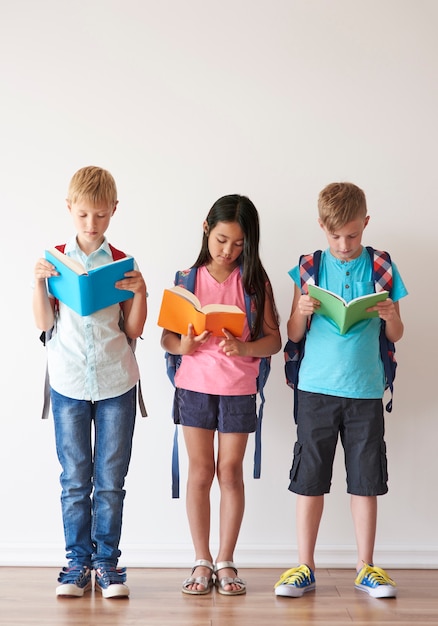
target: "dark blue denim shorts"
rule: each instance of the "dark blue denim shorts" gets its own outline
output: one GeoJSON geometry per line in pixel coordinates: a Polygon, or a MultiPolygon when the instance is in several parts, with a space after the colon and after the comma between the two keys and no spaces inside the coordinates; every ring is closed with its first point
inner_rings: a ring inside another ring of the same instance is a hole
{"type": "Polygon", "coordinates": [[[174,422],[178,424],[211,430],[217,430],[223,433],[250,433],[256,431],[256,395],[230,396],[211,395],[177,388],[175,392],[173,410],[174,422]]]}
{"type": "Polygon", "coordinates": [[[347,492],[354,495],[367,496],[382,495],[388,491],[387,483],[388,479],[387,466],[386,445],[384,439],[384,423],[383,404],[381,399],[355,399],[298,391],[297,440],[295,444],[293,463],[290,473],[290,481],[289,490],[298,494],[310,496],[318,496],[330,492],[333,464],[337,442],[339,437],[343,446],[346,472],[347,492]]]}

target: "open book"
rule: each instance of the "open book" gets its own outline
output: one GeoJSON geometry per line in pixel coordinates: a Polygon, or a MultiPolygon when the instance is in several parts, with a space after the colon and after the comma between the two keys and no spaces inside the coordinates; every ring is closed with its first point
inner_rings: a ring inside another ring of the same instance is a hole
{"type": "Polygon", "coordinates": [[[341,296],[315,285],[309,284],[308,288],[310,296],[320,301],[320,307],[313,312],[317,314],[325,315],[335,322],[339,329],[340,334],[344,334],[355,324],[360,321],[374,317],[378,317],[377,311],[367,312],[367,309],[374,306],[377,302],[384,301],[389,295],[388,291],[382,291],[358,297],[347,303],[341,296]]]}
{"type": "Polygon", "coordinates": [[[55,248],[45,251],[45,258],[54,265],[59,275],[48,278],[49,293],[82,316],[88,315],[98,310],[129,299],[134,295],[132,291],[116,289],[114,285],[117,281],[123,279],[125,273],[134,269],[134,258],[129,256],[88,271],[77,261],[64,254],[55,248]]]}
{"type": "Polygon", "coordinates": [[[193,324],[195,334],[197,335],[208,329],[214,336],[225,337],[221,329],[225,328],[236,337],[242,336],[245,319],[245,313],[238,307],[234,305],[218,304],[210,304],[202,307],[197,297],[187,289],[179,286],[164,290],[158,321],[158,326],[177,333],[186,335],[189,323],[193,324]]]}

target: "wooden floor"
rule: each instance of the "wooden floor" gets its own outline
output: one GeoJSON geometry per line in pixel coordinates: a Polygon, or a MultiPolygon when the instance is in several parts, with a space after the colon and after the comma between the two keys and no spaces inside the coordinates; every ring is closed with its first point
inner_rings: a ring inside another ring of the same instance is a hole
{"type": "Polygon", "coordinates": [[[393,570],[389,572],[398,584],[398,597],[394,599],[372,599],[365,593],[355,590],[353,585],[354,571],[342,569],[317,569],[317,590],[297,599],[276,597],[273,592],[273,584],[282,572],[277,569],[241,569],[239,573],[249,583],[246,596],[224,597],[214,591],[206,596],[187,596],[180,592],[181,582],[188,572],[180,569],[146,569],[134,568],[128,570],[128,581],[131,592],[130,599],[103,599],[100,593],[91,592],[78,599],[56,598],[54,591],[58,570],[53,568],[0,567],[0,625],[5,626],[39,625],[44,626],[135,626],[300,626],[304,624],[317,624],[321,626],[341,626],[345,624],[385,626],[392,624],[411,626],[438,625],[438,570],[393,570]]]}

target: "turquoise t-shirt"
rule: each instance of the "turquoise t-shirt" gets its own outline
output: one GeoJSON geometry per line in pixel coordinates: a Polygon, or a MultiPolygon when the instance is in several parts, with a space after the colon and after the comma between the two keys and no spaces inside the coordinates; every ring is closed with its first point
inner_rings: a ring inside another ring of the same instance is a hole
{"type": "MultiPolygon", "coordinates": [[[[306,338],[305,354],[300,367],[298,389],[305,391],[341,397],[369,399],[383,398],[385,386],[385,380],[379,345],[380,319],[376,318],[362,321],[353,326],[345,335],[341,335],[336,325],[327,317],[320,315],[313,315],[311,325],[306,338]]],[[[373,270],[368,251],[364,247],[361,254],[358,258],[348,261],[340,260],[333,256],[328,249],[321,254],[318,283],[322,287],[340,295],[348,302],[354,298],[374,292],[373,270]]],[[[395,303],[408,293],[396,266],[393,262],[393,286],[390,296],[395,303]]],[[[298,264],[289,273],[296,284],[301,287],[298,264]]]]}

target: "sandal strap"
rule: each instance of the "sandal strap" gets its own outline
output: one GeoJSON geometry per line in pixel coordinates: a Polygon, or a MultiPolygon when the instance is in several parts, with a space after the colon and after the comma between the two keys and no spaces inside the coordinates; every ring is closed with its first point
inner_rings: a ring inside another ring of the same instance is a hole
{"type": "Polygon", "coordinates": [[[193,574],[197,567],[203,567],[208,568],[213,574],[214,572],[214,568],[213,564],[209,561],[204,559],[200,559],[196,561],[195,562],[191,572],[193,576],[193,574]]]}
{"type": "Polygon", "coordinates": [[[246,581],[245,581],[239,577],[233,577],[235,578],[228,577],[224,577],[217,580],[220,586],[224,589],[226,585],[236,584],[244,588],[246,587],[246,581]]]}
{"type": "Polygon", "coordinates": [[[190,577],[183,581],[183,587],[186,588],[191,585],[196,584],[200,584],[204,586],[207,590],[212,584],[212,581],[205,576],[201,576],[197,577],[190,577]]]}
{"type": "Polygon", "coordinates": [[[216,563],[214,569],[215,575],[219,571],[223,569],[233,569],[236,575],[237,575],[238,571],[233,561],[222,561],[216,563]]]}

